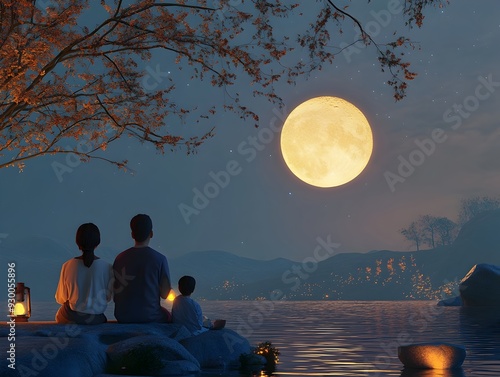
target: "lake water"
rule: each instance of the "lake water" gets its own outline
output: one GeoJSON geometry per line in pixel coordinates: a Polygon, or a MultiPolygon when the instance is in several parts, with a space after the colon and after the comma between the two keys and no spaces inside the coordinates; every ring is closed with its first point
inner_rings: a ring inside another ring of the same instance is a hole
{"type": "MultiPolygon", "coordinates": [[[[469,313],[458,307],[438,307],[435,302],[427,301],[372,302],[326,301],[296,301],[200,301],[204,314],[213,319],[222,318],[227,320],[226,326],[247,337],[253,346],[268,340],[280,351],[279,363],[273,375],[282,377],[301,376],[354,376],[455,377],[500,376],[500,315],[492,318],[483,310],[478,313],[469,313]],[[414,372],[402,371],[403,367],[397,356],[398,345],[424,342],[444,342],[465,346],[468,354],[461,370],[455,371],[424,371],[414,372]]],[[[33,304],[33,320],[52,320],[57,307],[55,303],[33,304]]],[[[206,376],[231,376],[240,375],[221,370],[202,374],[206,376]]],[[[111,305],[107,312],[108,318],[113,319],[111,305]]]]}

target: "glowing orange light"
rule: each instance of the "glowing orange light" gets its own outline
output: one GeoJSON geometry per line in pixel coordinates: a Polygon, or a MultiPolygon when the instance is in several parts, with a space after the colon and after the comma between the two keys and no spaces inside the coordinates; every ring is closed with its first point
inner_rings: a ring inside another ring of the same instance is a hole
{"type": "Polygon", "coordinates": [[[168,301],[173,301],[175,299],[176,295],[173,289],[171,289],[166,299],[168,301]]]}
{"type": "Polygon", "coordinates": [[[426,344],[419,344],[403,346],[398,347],[398,356],[405,366],[409,368],[426,369],[439,369],[439,370],[456,368],[461,366],[466,356],[466,351],[464,347],[449,344],[430,343],[426,344]]]}
{"type": "Polygon", "coordinates": [[[19,302],[15,304],[14,311],[14,315],[18,316],[27,314],[26,313],[26,309],[23,303],[19,302]]]}

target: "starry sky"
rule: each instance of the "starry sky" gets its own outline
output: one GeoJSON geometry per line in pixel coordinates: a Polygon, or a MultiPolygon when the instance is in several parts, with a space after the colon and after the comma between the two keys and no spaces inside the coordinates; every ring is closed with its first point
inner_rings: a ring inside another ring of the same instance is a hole
{"type": "MultiPolygon", "coordinates": [[[[236,88],[260,116],[260,128],[231,114],[220,112],[207,123],[194,126],[188,124],[178,125],[181,129],[200,134],[215,126],[215,136],[204,143],[193,156],[180,152],[162,154],[127,137],[110,147],[105,157],[129,160],[130,171],[125,172],[103,161],[82,162],[62,156],[49,156],[29,161],[22,174],[15,168],[0,170],[0,234],[18,236],[39,235],[53,239],[77,251],[73,236],[81,223],[93,222],[101,228],[102,245],[119,251],[131,245],[129,219],[139,212],[152,216],[155,235],[150,245],[169,256],[179,256],[191,251],[222,250],[257,259],[284,257],[299,261],[311,256],[320,237],[339,244],[338,252],[365,252],[384,249],[409,250],[410,246],[397,231],[421,215],[428,214],[456,219],[460,199],[476,195],[497,196],[500,188],[500,130],[498,126],[500,91],[499,51],[500,27],[500,2],[493,0],[474,2],[454,0],[445,9],[427,9],[422,29],[407,30],[399,13],[380,19],[392,1],[378,0],[368,5],[363,0],[352,4],[350,10],[364,25],[370,25],[373,38],[381,44],[393,39],[395,30],[419,42],[421,49],[408,50],[406,56],[418,77],[411,82],[405,100],[394,102],[392,89],[383,83],[389,78],[380,71],[374,48],[361,46],[338,54],[333,64],[307,78],[300,78],[295,86],[279,85],[276,90],[286,103],[286,110],[277,109],[271,104],[246,94],[248,87],[244,81],[236,88]],[[288,112],[307,99],[324,95],[342,97],[362,110],[373,128],[374,150],[367,168],[352,182],[336,188],[316,188],[302,182],[290,173],[282,158],[279,143],[279,130],[288,112]],[[202,201],[196,193],[206,189],[212,197],[202,201]],[[188,206],[196,210],[187,215],[180,210],[188,206]],[[68,169],[56,171],[62,164],[68,169]]],[[[152,61],[143,63],[143,68],[151,73],[158,67],[164,76],[169,75],[179,83],[178,97],[190,104],[224,104],[223,90],[209,88],[209,84],[186,80],[171,59],[155,53],[152,61]]],[[[354,31],[345,26],[337,46],[354,41],[354,31]]],[[[293,33],[298,18],[283,20],[283,31],[293,33]]]]}

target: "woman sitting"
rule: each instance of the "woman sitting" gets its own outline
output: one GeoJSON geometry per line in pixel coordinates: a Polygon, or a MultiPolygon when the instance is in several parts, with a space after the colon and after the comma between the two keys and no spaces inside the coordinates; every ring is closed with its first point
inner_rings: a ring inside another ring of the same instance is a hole
{"type": "Polygon", "coordinates": [[[100,243],[100,233],[98,227],[90,222],[79,226],[76,235],[76,242],[83,255],[69,260],[63,264],[55,297],[57,303],[62,305],[57,312],[55,318],[57,323],[98,324],[108,321],[104,313],[112,295],[113,274],[112,265],[100,259],[94,255],[94,250],[100,243]]]}

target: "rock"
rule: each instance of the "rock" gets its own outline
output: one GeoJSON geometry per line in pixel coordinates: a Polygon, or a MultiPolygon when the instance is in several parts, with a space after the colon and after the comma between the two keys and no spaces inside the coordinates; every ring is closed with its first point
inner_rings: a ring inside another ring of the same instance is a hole
{"type": "MultiPolygon", "coordinates": [[[[16,371],[15,376],[29,376],[46,377],[67,376],[69,370],[72,377],[91,377],[98,373],[104,371],[107,362],[105,353],[102,348],[84,338],[72,338],[67,336],[34,336],[16,337],[15,349],[16,353],[15,363],[16,371]]],[[[6,366],[7,359],[3,358],[2,363],[0,363],[0,376],[13,376],[12,370],[6,366]]]]}
{"type": "Polygon", "coordinates": [[[132,337],[146,335],[154,335],[160,337],[167,337],[178,341],[190,337],[191,333],[183,325],[175,324],[151,323],[146,325],[142,324],[115,324],[102,325],[98,325],[103,327],[98,329],[98,326],[92,326],[86,333],[93,333],[97,335],[100,342],[109,345],[132,337]]]}
{"type": "Polygon", "coordinates": [[[138,336],[115,343],[109,346],[106,352],[111,362],[107,371],[117,374],[140,375],[156,376],[174,375],[194,373],[200,371],[200,365],[196,358],[192,355],[178,342],[167,337],[160,337],[152,335],[146,335],[144,336],[138,336]]]}
{"type": "MultiPolygon", "coordinates": [[[[91,338],[105,344],[109,344],[135,336],[146,335],[151,335],[166,336],[176,340],[180,340],[191,336],[191,334],[184,326],[177,324],[154,323],[142,324],[121,324],[114,322],[109,322],[104,324],[88,326],[89,325],[63,324],[57,324],[54,322],[29,322],[16,325],[16,335],[21,336],[39,336],[43,337],[58,336],[81,337],[91,338]]],[[[9,331],[8,327],[0,327],[0,337],[6,337],[9,331]]]]}
{"type": "Polygon", "coordinates": [[[459,287],[460,295],[464,306],[500,306],[500,267],[489,264],[476,264],[461,281],[459,287]]]}
{"type": "MultiPolygon", "coordinates": [[[[69,324],[65,325],[52,322],[29,322],[16,324],[15,331],[15,376],[58,377],[62,376],[85,377],[104,376],[108,373],[128,373],[136,366],[138,375],[180,375],[200,372],[200,359],[206,367],[232,365],[239,366],[238,360],[240,353],[250,353],[250,346],[247,340],[230,329],[210,331],[193,338],[184,326],[173,324],[130,324],[108,323],[93,326],[69,324]],[[185,342],[191,347],[189,351],[179,342],[185,342]]],[[[12,376],[14,371],[9,368],[8,357],[0,359],[0,377],[12,376]]],[[[0,341],[8,345],[9,326],[0,326],[0,341]]]]}
{"type": "Polygon", "coordinates": [[[460,296],[455,296],[457,297],[453,297],[439,301],[437,304],[439,306],[462,306],[463,304],[462,300],[460,296]]]}
{"type": "Polygon", "coordinates": [[[466,351],[464,347],[450,344],[436,343],[425,343],[421,344],[416,344],[398,347],[398,356],[405,368],[416,369],[448,369],[459,368],[462,364],[466,355],[466,351]]]}
{"type": "Polygon", "coordinates": [[[242,354],[239,359],[240,363],[240,371],[241,375],[261,375],[261,371],[266,367],[267,361],[265,357],[261,355],[252,353],[248,354],[242,354]]]}
{"type": "Polygon", "coordinates": [[[224,328],[220,330],[211,330],[189,338],[179,341],[183,346],[199,361],[201,368],[219,368],[224,367],[235,368],[239,367],[239,358],[241,354],[250,353],[251,348],[248,340],[241,336],[231,329],[224,328]]]}
{"type": "Polygon", "coordinates": [[[242,354],[240,357],[240,362],[242,367],[249,366],[264,366],[267,362],[266,358],[264,356],[252,353],[248,354],[242,354]]]}

